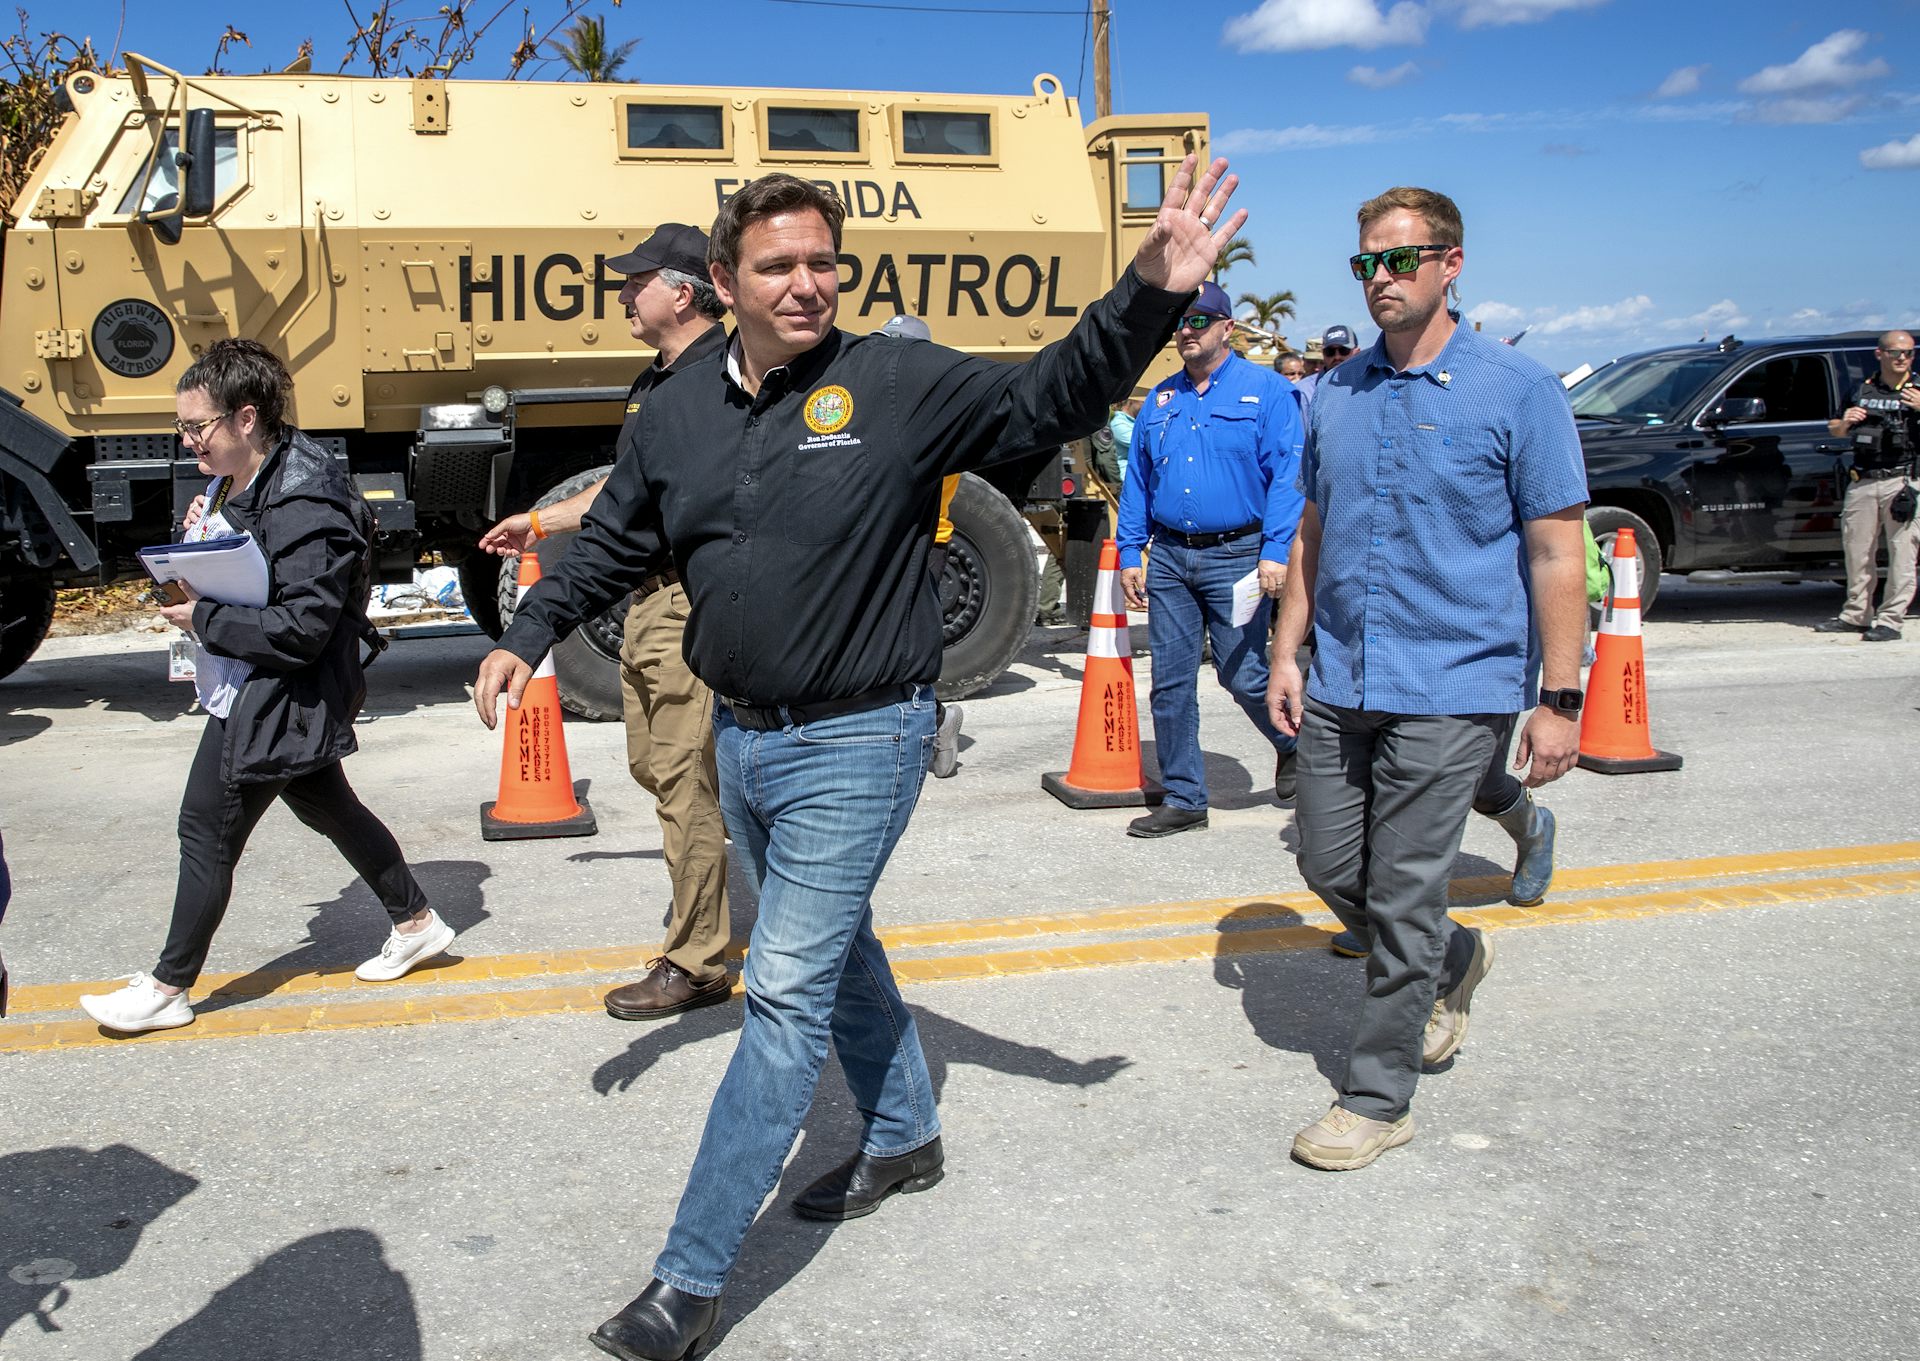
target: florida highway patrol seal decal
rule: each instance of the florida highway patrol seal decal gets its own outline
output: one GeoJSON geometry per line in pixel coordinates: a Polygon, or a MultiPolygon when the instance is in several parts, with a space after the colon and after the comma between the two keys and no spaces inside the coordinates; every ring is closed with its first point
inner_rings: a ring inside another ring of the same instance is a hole
{"type": "Polygon", "coordinates": [[[853,399],[846,388],[836,385],[818,389],[808,397],[804,409],[804,417],[808,428],[817,434],[828,435],[838,433],[848,424],[853,413],[853,399]]]}
{"type": "Polygon", "coordinates": [[[149,301],[128,299],[111,303],[96,317],[91,330],[92,350],[102,364],[114,374],[130,378],[142,378],[160,371],[171,358],[174,346],[173,330],[167,315],[149,301]]]}

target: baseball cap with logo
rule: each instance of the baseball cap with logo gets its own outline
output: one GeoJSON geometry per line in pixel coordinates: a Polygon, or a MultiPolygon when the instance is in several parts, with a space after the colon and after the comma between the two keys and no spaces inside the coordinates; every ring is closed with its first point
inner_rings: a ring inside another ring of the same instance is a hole
{"type": "Polygon", "coordinates": [[[1341,348],[1351,352],[1358,348],[1355,335],[1351,328],[1341,325],[1335,325],[1326,329],[1321,336],[1322,349],[1341,348]]]}
{"type": "Polygon", "coordinates": [[[892,317],[873,334],[877,336],[906,340],[931,340],[930,330],[925,321],[919,317],[903,314],[892,317]]]}
{"type": "Polygon", "coordinates": [[[609,270],[620,274],[634,275],[665,268],[691,275],[702,280],[710,280],[707,263],[708,236],[697,227],[679,223],[660,224],[649,237],[631,252],[605,261],[609,270]]]}
{"type": "Polygon", "coordinates": [[[1232,304],[1225,290],[1216,283],[1209,281],[1202,284],[1196,297],[1187,309],[1189,313],[1200,313],[1230,319],[1233,315],[1232,304]]]}

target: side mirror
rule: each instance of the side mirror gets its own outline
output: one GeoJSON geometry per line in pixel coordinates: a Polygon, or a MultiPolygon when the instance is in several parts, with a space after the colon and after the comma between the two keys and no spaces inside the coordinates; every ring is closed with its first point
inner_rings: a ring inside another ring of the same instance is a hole
{"type": "Polygon", "coordinates": [[[181,174],[183,217],[204,218],[212,212],[215,201],[216,144],[214,111],[209,108],[196,108],[186,113],[184,149],[176,158],[181,174]]]}
{"type": "Polygon", "coordinates": [[[157,200],[153,209],[140,216],[152,229],[157,239],[168,245],[177,245],[182,238],[183,218],[179,210],[179,194],[169,193],[157,200]]]}
{"type": "Polygon", "coordinates": [[[1766,404],[1764,399],[1753,397],[1725,399],[1704,413],[1703,424],[1718,425],[1760,421],[1766,417],[1766,404]]]}

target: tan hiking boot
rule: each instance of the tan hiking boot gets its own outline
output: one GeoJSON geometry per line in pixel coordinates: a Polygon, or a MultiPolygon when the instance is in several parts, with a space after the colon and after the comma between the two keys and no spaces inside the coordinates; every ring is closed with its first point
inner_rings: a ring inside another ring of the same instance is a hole
{"type": "Polygon", "coordinates": [[[1318,1121],[1299,1132],[1291,1144],[1293,1157],[1311,1166],[1325,1170],[1353,1170],[1367,1166],[1387,1150],[1410,1142],[1415,1129],[1410,1113],[1393,1122],[1369,1119],[1335,1105],[1318,1121]]]}
{"type": "Polygon", "coordinates": [[[1469,928],[1475,942],[1472,956],[1464,978],[1454,990],[1436,999],[1424,1032],[1423,1059],[1427,1065],[1437,1065],[1452,1057],[1462,1045],[1468,1030],[1473,992],[1490,971],[1495,955],[1494,943],[1480,928],[1469,928]]]}

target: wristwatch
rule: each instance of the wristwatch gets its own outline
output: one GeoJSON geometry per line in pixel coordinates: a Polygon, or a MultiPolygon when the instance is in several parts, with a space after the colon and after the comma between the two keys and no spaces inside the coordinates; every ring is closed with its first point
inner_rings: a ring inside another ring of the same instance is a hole
{"type": "Polygon", "coordinates": [[[1550,689],[1542,687],[1539,697],[1539,704],[1560,714],[1569,717],[1579,714],[1583,706],[1583,692],[1577,688],[1550,689]]]}

